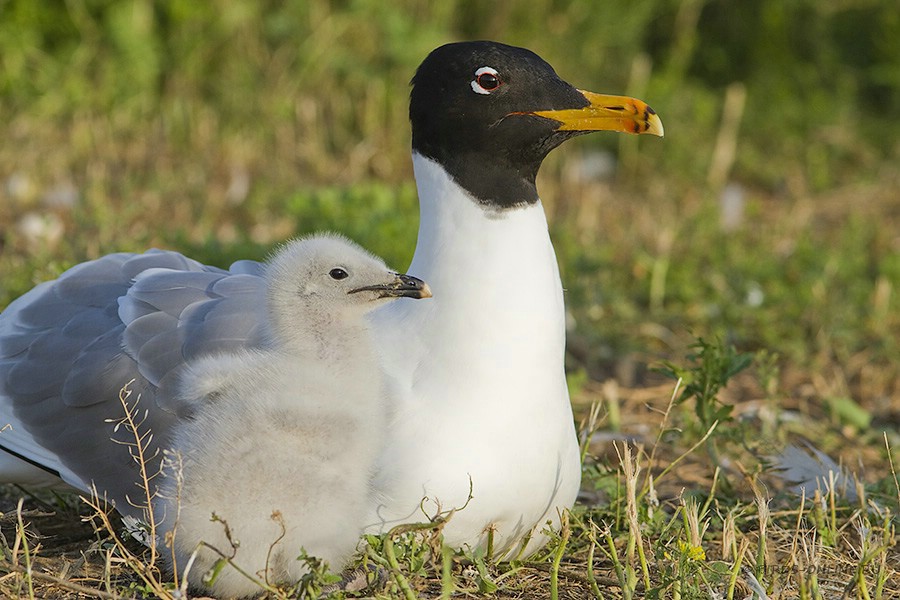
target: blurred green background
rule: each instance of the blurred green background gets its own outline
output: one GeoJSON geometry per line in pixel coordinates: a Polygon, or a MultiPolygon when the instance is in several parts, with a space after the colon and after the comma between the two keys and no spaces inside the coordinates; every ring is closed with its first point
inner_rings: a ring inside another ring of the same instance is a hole
{"type": "Polygon", "coordinates": [[[0,0],[0,306],[71,265],[113,251],[169,247],[222,267],[238,258],[263,258],[280,239],[316,229],[339,229],[403,269],[411,258],[418,222],[409,158],[408,81],[427,51],[447,41],[487,38],[532,48],[578,88],[639,96],[656,108],[666,127],[665,139],[598,134],[569,143],[548,158],[539,182],[560,260],[570,314],[570,369],[583,381],[616,376],[623,385],[641,385],[653,377],[647,367],[684,351],[695,335],[720,335],[742,349],[776,353],[778,384],[788,397],[829,405],[830,399],[852,397],[883,422],[896,424],[900,410],[900,19],[897,0],[640,0],[629,2],[550,0],[479,2],[473,0],[211,1],[0,0]]]}

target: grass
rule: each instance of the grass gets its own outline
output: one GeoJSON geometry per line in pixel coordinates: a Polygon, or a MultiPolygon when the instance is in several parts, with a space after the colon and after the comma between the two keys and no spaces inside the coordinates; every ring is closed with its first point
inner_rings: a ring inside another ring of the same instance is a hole
{"type": "MultiPolygon", "coordinates": [[[[851,495],[836,484],[835,473],[819,469],[825,484],[800,492],[771,466],[772,439],[753,441],[764,416],[735,397],[729,390],[752,386],[752,375],[734,373],[715,399],[744,414],[727,428],[716,421],[707,431],[690,426],[698,398],[684,402],[682,382],[617,392],[626,418],[621,428],[634,432],[611,440],[598,404],[593,405],[580,430],[585,458],[583,496],[539,555],[496,565],[488,556],[443,548],[439,533],[452,512],[432,522],[399,526],[383,536],[367,536],[367,547],[356,563],[380,566],[388,577],[371,592],[378,598],[485,596],[500,598],[743,598],[754,592],[761,598],[891,598],[900,592],[896,530],[900,491],[888,436],[882,436],[882,452],[866,461],[875,477],[862,478],[851,495]],[[720,444],[716,462],[703,448],[709,438],[720,444]]],[[[147,549],[122,537],[122,526],[95,501],[48,506],[32,496],[25,510],[22,500],[0,518],[3,528],[0,591],[10,597],[70,598],[78,594],[102,598],[178,598],[178,585],[159,574],[152,561],[156,548],[147,549]],[[45,524],[71,531],[73,510],[94,524],[81,527],[77,544],[68,546],[72,532],[38,535],[45,524]]],[[[736,365],[744,359],[719,344],[704,342],[704,353],[687,357],[683,373],[691,378],[710,369],[703,361],[728,355],[736,365]]],[[[315,560],[315,568],[301,586],[313,598],[335,582],[315,560]]],[[[291,598],[291,591],[266,586],[272,598],[291,598]]],[[[578,406],[597,395],[583,389],[574,397],[578,406]]],[[[139,455],[142,437],[135,426],[135,452],[139,455]]]]}
{"type": "MultiPolygon", "coordinates": [[[[646,2],[624,13],[612,3],[537,3],[403,2],[403,10],[385,11],[381,2],[308,2],[274,6],[238,1],[222,4],[66,2],[38,11],[30,1],[0,1],[0,298],[0,306],[75,263],[115,251],[167,246],[222,267],[239,258],[263,258],[281,239],[322,228],[342,231],[402,269],[415,246],[417,209],[408,156],[407,83],[422,55],[442,41],[485,36],[535,48],[579,87],[642,96],[661,114],[668,133],[664,141],[597,135],[569,143],[546,161],[539,182],[560,263],[569,315],[567,365],[584,458],[583,493],[563,529],[537,557],[497,565],[487,557],[442,549],[439,521],[370,539],[366,557],[388,575],[379,597],[614,598],[890,598],[900,595],[896,527],[900,501],[896,472],[900,405],[900,224],[897,125],[900,121],[896,8],[891,0],[871,0],[835,7],[767,0],[727,9],[714,2],[646,2]],[[772,465],[781,448],[807,440],[859,479],[848,495],[835,477],[799,496],[772,465]]],[[[0,595],[13,598],[162,597],[176,592],[139,545],[121,534],[121,524],[77,499],[37,495],[3,487],[0,499],[0,595]]],[[[319,566],[303,586],[320,591],[331,583],[319,566]]]]}

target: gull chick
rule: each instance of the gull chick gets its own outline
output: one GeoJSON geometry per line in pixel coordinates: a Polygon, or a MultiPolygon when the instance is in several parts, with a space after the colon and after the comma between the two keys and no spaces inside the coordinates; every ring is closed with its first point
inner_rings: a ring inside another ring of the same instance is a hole
{"type": "Polygon", "coordinates": [[[390,271],[382,261],[339,236],[308,237],[285,245],[265,267],[267,328],[261,347],[207,356],[188,364],[178,389],[183,402],[194,405],[193,417],[179,421],[173,434],[165,478],[154,511],[162,536],[171,547],[169,566],[181,576],[194,557],[186,576],[191,586],[224,597],[243,597],[262,590],[248,575],[270,584],[297,582],[307,567],[298,559],[302,549],[339,569],[357,547],[370,497],[373,462],[381,446],[386,416],[382,376],[364,315],[374,308],[397,298],[427,298],[432,293],[423,281],[390,271]],[[232,559],[210,584],[205,576],[222,556],[232,559]]]}

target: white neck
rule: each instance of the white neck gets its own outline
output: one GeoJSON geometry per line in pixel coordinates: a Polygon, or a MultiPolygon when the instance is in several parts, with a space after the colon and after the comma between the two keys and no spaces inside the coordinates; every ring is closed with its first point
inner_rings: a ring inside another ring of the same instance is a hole
{"type": "MultiPolygon", "coordinates": [[[[402,387],[419,388],[426,384],[432,390],[408,390],[425,402],[441,402],[445,394],[431,393],[443,385],[459,394],[461,377],[483,391],[487,381],[495,381],[501,387],[525,373],[551,373],[554,379],[563,377],[564,337],[564,312],[561,283],[541,203],[493,212],[479,204],[452,180],[438,163],[413,153],[413,161],[421,209],[417,248],[408,273],[426,280],[434,293],[433,299],[397,302],[376,314],[375,325],[388,372],[402,387]],[[391,330],[407,335],[405,340],[396,339],[391,330]],[[417,364],[409,358],[413,356],[419,357],[417,364]]],[[[480,395],[471,402],[492,401],[480,395]]],[[[507,403],[511,399],[503,397],[492,400],[507,403]]]]}

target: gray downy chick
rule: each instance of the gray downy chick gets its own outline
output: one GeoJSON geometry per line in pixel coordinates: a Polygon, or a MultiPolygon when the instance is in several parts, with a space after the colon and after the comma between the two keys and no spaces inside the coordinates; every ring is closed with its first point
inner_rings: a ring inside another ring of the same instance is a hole
{"type": "Polygon", "coordinates": [[[181,579],[190,561],[187,578],[192,587],[223,597],[241,597],[260,592],[260,585],[227,564],[211,584],[204,577],[221,557],[210,544],[246,573],[270,584],[295,582],[307,571],[303,561],[296,560],[302,550],[327,561],[334,570],[340,568],[356,549],[370,498],[373,462],[382,444],[386,418],[383,379],[364,315],[375,307],[400,298],[428,298],[432,293],[423,281],[390,271],[381,260],[337,235],[321,235],[287,243],[266,266],[269,342],[262,348],[209,356],[190,363],[179,389],[185,401],[198,404],[194,417],[180,422],[175,433],[160,497],[154,508],[162,541],[172,545],[172,552],[160,548],[170,568],[177,569],[181,579]]]}

